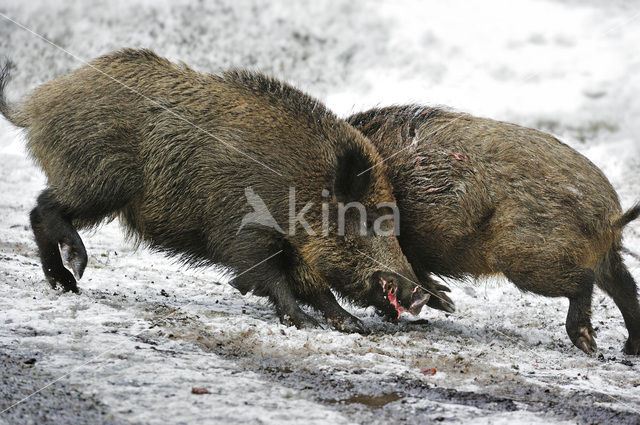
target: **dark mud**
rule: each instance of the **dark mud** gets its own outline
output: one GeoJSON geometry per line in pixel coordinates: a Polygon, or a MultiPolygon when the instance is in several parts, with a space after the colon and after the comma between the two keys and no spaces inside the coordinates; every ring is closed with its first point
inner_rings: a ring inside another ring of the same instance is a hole
{"type": "MultiPolygon", "coordinates": [[[[152,350],[166,357],[166,361],[197,351],[232,361],[240,370],[256,372],[265,380],[292,389],[299,397],[315,401],[346,416],[355,423],[395,423],[412,424],[471,421],[492,417],[501,412],[510,413],[516,418],[520,414],[531,413],[548,418],[552,421],[569,420],[582,424],[640,424],[640,414],[633,412],[635,405],[623,410],[619,406],[632,403],[624,400],[615,400],[604,393],[560,390],[551,386],[535,385],[516,375],[506,377],[478,374],[477,386],[480,390],[466,391],[443,387],[405,374],[388,374],[366,369],[353,369],[306,364],[300,357],[252,346],[233,334],[225,335],[207,330],[207,320],[224,320],[225,312],[211,312],[212,317],[184,313],[179,307],[137,298],[126,298],[103,291],[90,291],[92,299],[107,305],[118,304],[120,308],[145,313],[148,330],[133,334],[128,327],[114,323],[111,332],[120,334],[134,341],[136,350],[152,350]],[[180,344],[172,349],[161,349],[169,340],[180,344]],[[616,402],[619,408],[611,407],[616,402]]],[[[0,418],[10,423],[71,423],[120,424],[122,420],[113,416],[108,407],[91,394],[91,383],[81,386],[70,385],[62,379],[4,413],[0,418]]],[[[39,368],[38,363],[46,353],[15,346],[0,347],[0,411],[58,378],[39,368]]],[[[16,337],[26,337],[40,334],[26,325],[15,332],[16,337]]],[[[277,338],[287,338],[287,330],[282,330],[277,338]]]]}
{"type": "MultiPolygon", "coordinates": [[[[205,330],[205,325],[196,317],[178,313],[168,321],[164,314],[167,310],[164,306],[159,311],[171,338],[193,343],[202,350],[233,361],[245,370],[250,370],[264,375],[265,379],[293,389],[305,397],[332,407],[359,423],[383,423],[422,424],[426,421],[442,422],[479,419],[500,412],[529,412],[541,414],[555,420],[570,420],[580,424],[606,424],[633,425],[640,424],[640,414],[633,411],[638,407],[627,402],[628,410],[621,410],[606,406],[613,403],[625,404],[624,400],[614,399],[606,394],[595,392],[557,390],[552,387],[539,386],[511,377],[502,389],[494,380],[486,385],[486,391],[465,391],[441,387],[408,377],[398,376],[384,376],[368,370],[316,369],[301,365],[299,359],[277,355],[271,357],[263,351],[255,352],[241,341],[224,339],[205,330]]],[[[153,345],[154,337],[145,337],[146,342],[153,345]]],[[[484,383],[480,379],[478,387],[484,383]]]]}
{"type": "Polygon", "coordinates": [[[7,346],[0,346],[0,413],[0,422],[11,424],[81,424],[114,425],[129,423],[113,417],[108,408],[96,396],[89,394],[90,388],[78,388],[65,383],[61,380],[50,385],[57,377],[37,366],[40,354],[36,352],[19,351],[7,346]],[[33,394],[25,402],[20,402],[29,394],[33,394]]]}

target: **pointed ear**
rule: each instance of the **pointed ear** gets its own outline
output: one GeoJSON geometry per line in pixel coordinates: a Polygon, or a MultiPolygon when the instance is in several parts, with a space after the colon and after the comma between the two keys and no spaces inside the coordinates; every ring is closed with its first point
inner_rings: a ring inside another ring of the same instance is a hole
{"type": "Polygon", "coordinates": [[[335,195],[338,201],[345,203],[361,200],[364,196],[370,183],[371,175],[370,169],[372,166],[369,156],[355,146],[343,151],[338,155],[335,173],[334,188],[335,195]]]}

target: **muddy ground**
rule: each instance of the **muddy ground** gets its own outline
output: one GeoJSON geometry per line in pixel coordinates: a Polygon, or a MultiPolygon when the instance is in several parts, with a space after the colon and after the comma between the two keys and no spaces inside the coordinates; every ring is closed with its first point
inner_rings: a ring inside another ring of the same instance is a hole
{"type": "MultiPolygon", "coordinates": [[[[263,299],[241,295],[227,284],[229,276],[217,269],[184,269],[171,260],[124,240],[117,221],[81,235],[91,257],[77,296],[49,289],[42,276],[27,216],[46,180],[24,152],[24,137],[0,119],[0,412],[0,423],[198,423],[277,424],[425,423],[558,424],[573,423],[640,424],[640,359],[620,353],[627,335],[619,310],[599,289],[594,293],[593,322],[598,334],[599,353],[589,357],[571,345],[564,328],[568,301],[523,294],[506,281],[449,282],[458,311],[451,315],[425,309],[418,319],[404,316],[399,324],[385,323],[371,311],[347,306],[374,331],[367,336],[343,334],[329,329],[301,330],[282,326],[263,299]]],[[[205,71],[237,66],[263,70],[302,86],[342,115],[377,105],[413,102],[448,105],[472,113],[515,122],[553,132],[602,168],[620,195],[624,208],[638,200],[640,183],[640,107],[639,4],[628,2],[521,1],[516,6],[496,0],[478,3],[336,1],[331,4],[219,1],[209,3],[128,1],[67,3],[3,2],[0,12],[68,50],[67,54],[0,16],[0,54],[10,55],[17,66],[9,92],[15,100],[40,83],[80,65],[74,57],[89,58],[121,46],[148,47],[205,71]]],[[[640,253],[640,223],[634,223],[625,230],[625,246],[640,253]]],[[[625,260],[635,278],[640,280],[640,262],[627,254],[625,260]]]]}

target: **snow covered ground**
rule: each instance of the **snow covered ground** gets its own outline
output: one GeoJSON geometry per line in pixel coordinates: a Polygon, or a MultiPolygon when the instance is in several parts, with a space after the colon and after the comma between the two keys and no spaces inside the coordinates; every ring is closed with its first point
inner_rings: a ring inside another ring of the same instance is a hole
{"type": "MultiPolygon", "coordinates": [[[[572,346],[564,330],[567,301],[522,294],[506,281],[451,282],[457,313],[421,312],[428,324],[385,324],[369,310],[354,310],[374,332],[368,336],[343,334],[330,330],[298,330],[281,325],[264,300],[238,294],[215,269],[185,270],[167,258],[144,249],[135,251],[114,222],[83,236],[90,258],[79,296],[50,289],[42,276],[27,216],[45,179],[26,155],[21,134],[0,118],[0,367],[0,411],[60,377],[55,383],[0,415],[0,423],[309,423],[313,424],[380,423],[640,423],[640,360],[620,353],[627,334],[618,308],[600,290],[594,293],[593,321],[598,333],[599,354],[590,358],[572,346]],[[192,387],[208,389],[209,394],[191,394],[192,387]]],[[[148,47],[205,71],[238,66],[261,70],[291,81],[320,98],[342,116],[375,105],[415,102],[448,105],[456,109],[552,131],[600,166],[615,186],[625,208],[640,198],[640,2],[539,1],[425,2],[406,0],[385,3],[349,0],[330,2],[268,2],[221,0],[213,2],[89,1],[78,3],[4,1],[0,10],[0,51],[18,64],[8,91],[16,100],[38,84],[81,65],[77,58],[88,59],[122,46],[148,47]],[[66,53],[6,19],[11,18],[70,52],[66,53]]],[[[625,230],[625,246],[640,253],[640,221],[625,230]]],[[[629,256],[625,262],[640,281],[640,262],[629,256]]]]}

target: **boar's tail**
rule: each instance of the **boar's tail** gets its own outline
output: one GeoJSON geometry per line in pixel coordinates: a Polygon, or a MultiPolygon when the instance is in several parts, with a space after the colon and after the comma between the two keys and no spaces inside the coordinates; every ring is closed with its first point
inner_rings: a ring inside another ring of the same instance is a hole
{"type": "Polygon", "coordinates": [[[635,205],[627,211],[621,216],[613,222],[613,226],[618,229],[621,229],[632,221],[636,219],[640,216],[640,202],[635,205]]]}
{"type": "Polygon", "coordinates": [[[9,121],[16,126],[21,127],[25,127],[29,124],[20,115],[18,111],[7,102],[5,91],[6,85],[10,78],[10,70],[14,67],[13,62],[7,59],[4,64],[0,69],[0,113],[9,121]]]}

